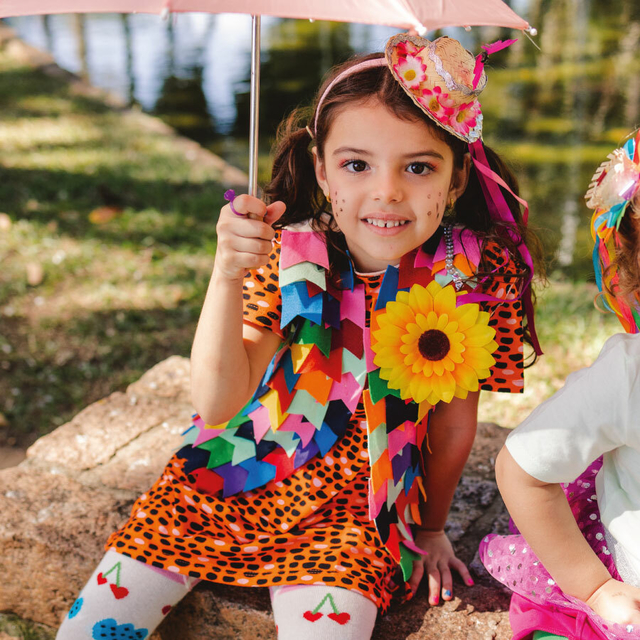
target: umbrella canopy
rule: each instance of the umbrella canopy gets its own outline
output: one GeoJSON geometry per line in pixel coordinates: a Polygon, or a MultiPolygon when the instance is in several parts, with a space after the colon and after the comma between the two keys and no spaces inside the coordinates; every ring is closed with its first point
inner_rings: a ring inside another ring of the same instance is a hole
{"type": "Polygon", "coordinates": [[[501,0],[390,0],[254,0],[0,0],[0,18],[37,14],[106,12],[127,13],[135,12],[160,14],[167,11],[176,12],[242,13],[254,15],[264,15],[287,18],[311,19],[385,25],[422,32],[450,26],[500,26],[523,30],[530,26],[501,0]]]}

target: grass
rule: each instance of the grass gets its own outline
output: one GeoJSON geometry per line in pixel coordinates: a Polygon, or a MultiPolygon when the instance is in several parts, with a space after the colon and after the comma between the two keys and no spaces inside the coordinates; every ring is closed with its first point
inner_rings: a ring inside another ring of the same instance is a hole
{"type": "Polygon", "coordinates": [[[187,355],[215,252],[215,223],[224,190],[215,172],[189,160],[175,138],[140,125],[140,121],[106,105],[101,99],[79,94],[71,85],[19,64],[0,51],[0,322],[0,444],[24,446],[71,418],[81,407],[129,384],[157,362],[175,353],[187,355]]]}
{"type": "Polygon", "coordinates": [[[15,638],[22,640],[54,640],[55,636],[55,631],[43,625],[24,620],[12,614],[0,614],[0,634],[4,633],[11,639],[15,638]]]}
{"type": "MultiPolygon", "coordinates": [[[[213,171],[189,160],[174,138],[139,125],[139,121],[93,97],[76,92],[70,84],[15,62],[0,50],[0,337],[0,444],[24,446],[63,423],[88,404],[131,383],[155,363],[173,354],[187,355],[215,253],[215,222],[224,190],[213,171]]],[[[601,315],[593,308],[594,286],[554,280],[539,298],[538,329],[545,356],[528,371],[524,395],[485,394],[481,403],[481,419],[512,427],[559,387],[569,372],[592,362],[607,336],[619,329],[614,318],[601,315]]]]}
{"type": "Polygon", "coordinates": [[[593,302],[597,291],[595,284],[570,282],[552,279],[548,287],[539,292],[536,316],[536,327],[544,355],[525,372],[525,392],[519,395],[491,393],[482,394],[480,406],[480,419],[511,428],[515,427],[539,404],[560,388],[569,373],[590,364],[594,361],[606,339],[613,334],[622,330],[614,314],[604,314],[595,309],[593,302]]]}

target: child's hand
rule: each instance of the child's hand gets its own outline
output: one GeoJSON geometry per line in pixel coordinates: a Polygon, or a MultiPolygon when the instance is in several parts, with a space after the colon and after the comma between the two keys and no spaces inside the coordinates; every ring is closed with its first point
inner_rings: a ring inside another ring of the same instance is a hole
{"type": "Polygon", "coordinates": [[[422,560],[414,562],[413,572],[409,580],[409,584],[414,594],[426,570],[429,584],[429,602],[434,605],[439,603],[441,590],[443,600],[451,600],[453,596],[452,591],[452,581],[451,568],[457,570],[466,584],[470,585],[474,584],[466,565],[456,557],[451,544],[444,531],[436,531],[418,530],[415,537],[416,545],[428,554],[422,560]]]}
{"type": "Polygon", "coordinates": [[[640,589],[611,578],[598,588],[586,602],[598,615],[605,619],[624,626],[640,624],[640,589]]]}
{"type": "Polygon", "coordinates": [[[262,201],[255,197],[244,194],[233,199],[233,207],[237,213],[233,212],[229,204],[221,209],[219,220],[216,228],[218,240],[215,263],[216,273],[230,280],[242,280],[247,271],[267,263],[272,249],[272,240],[276,233],[270,225],[281,217],[286,208],[283,202],[275,202],[268,206],[262,201]]]}

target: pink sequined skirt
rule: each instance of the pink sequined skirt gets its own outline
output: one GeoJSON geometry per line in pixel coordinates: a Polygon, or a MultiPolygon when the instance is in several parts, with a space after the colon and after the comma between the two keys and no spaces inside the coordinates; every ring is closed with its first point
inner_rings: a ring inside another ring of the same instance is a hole
{"type": "MultiPolygon", "coordinates": [[[[515,640],[527,638],[534,630],[538,629],[582,640],[640,640],[640,628],[625,627],[606,621],[593,612],[584,602],[564,594],[554,581],[514,526],[515,535],[501,536],[490,534],[481,541],[479,552],[481,560],[491,575],[514,592],[510,609],[510,620],[515,640]]],[[[620,580],[612,555],[608,547],[595,493],[595,478],[602,465],[601,457],[590,465],[576,481],[563,486],[576,521],[583,535],[613,577],[620,580]]]]}

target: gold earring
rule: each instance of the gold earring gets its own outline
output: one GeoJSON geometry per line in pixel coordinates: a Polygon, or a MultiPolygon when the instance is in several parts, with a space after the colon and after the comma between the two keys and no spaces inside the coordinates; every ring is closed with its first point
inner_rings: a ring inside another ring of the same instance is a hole
{"type": "Polygon", "coordinates": [[[328,203],[330,204],[331,202],[331,198],[329,194],[325,194],[325,197],[328,203]]]}
{"type": "Polygon", "coordinates": [[[445,215],[452,215],[455,211],[455,204],[456,202],[454,198],[452,197],[447,204],[445,210],[445,215]]]}

